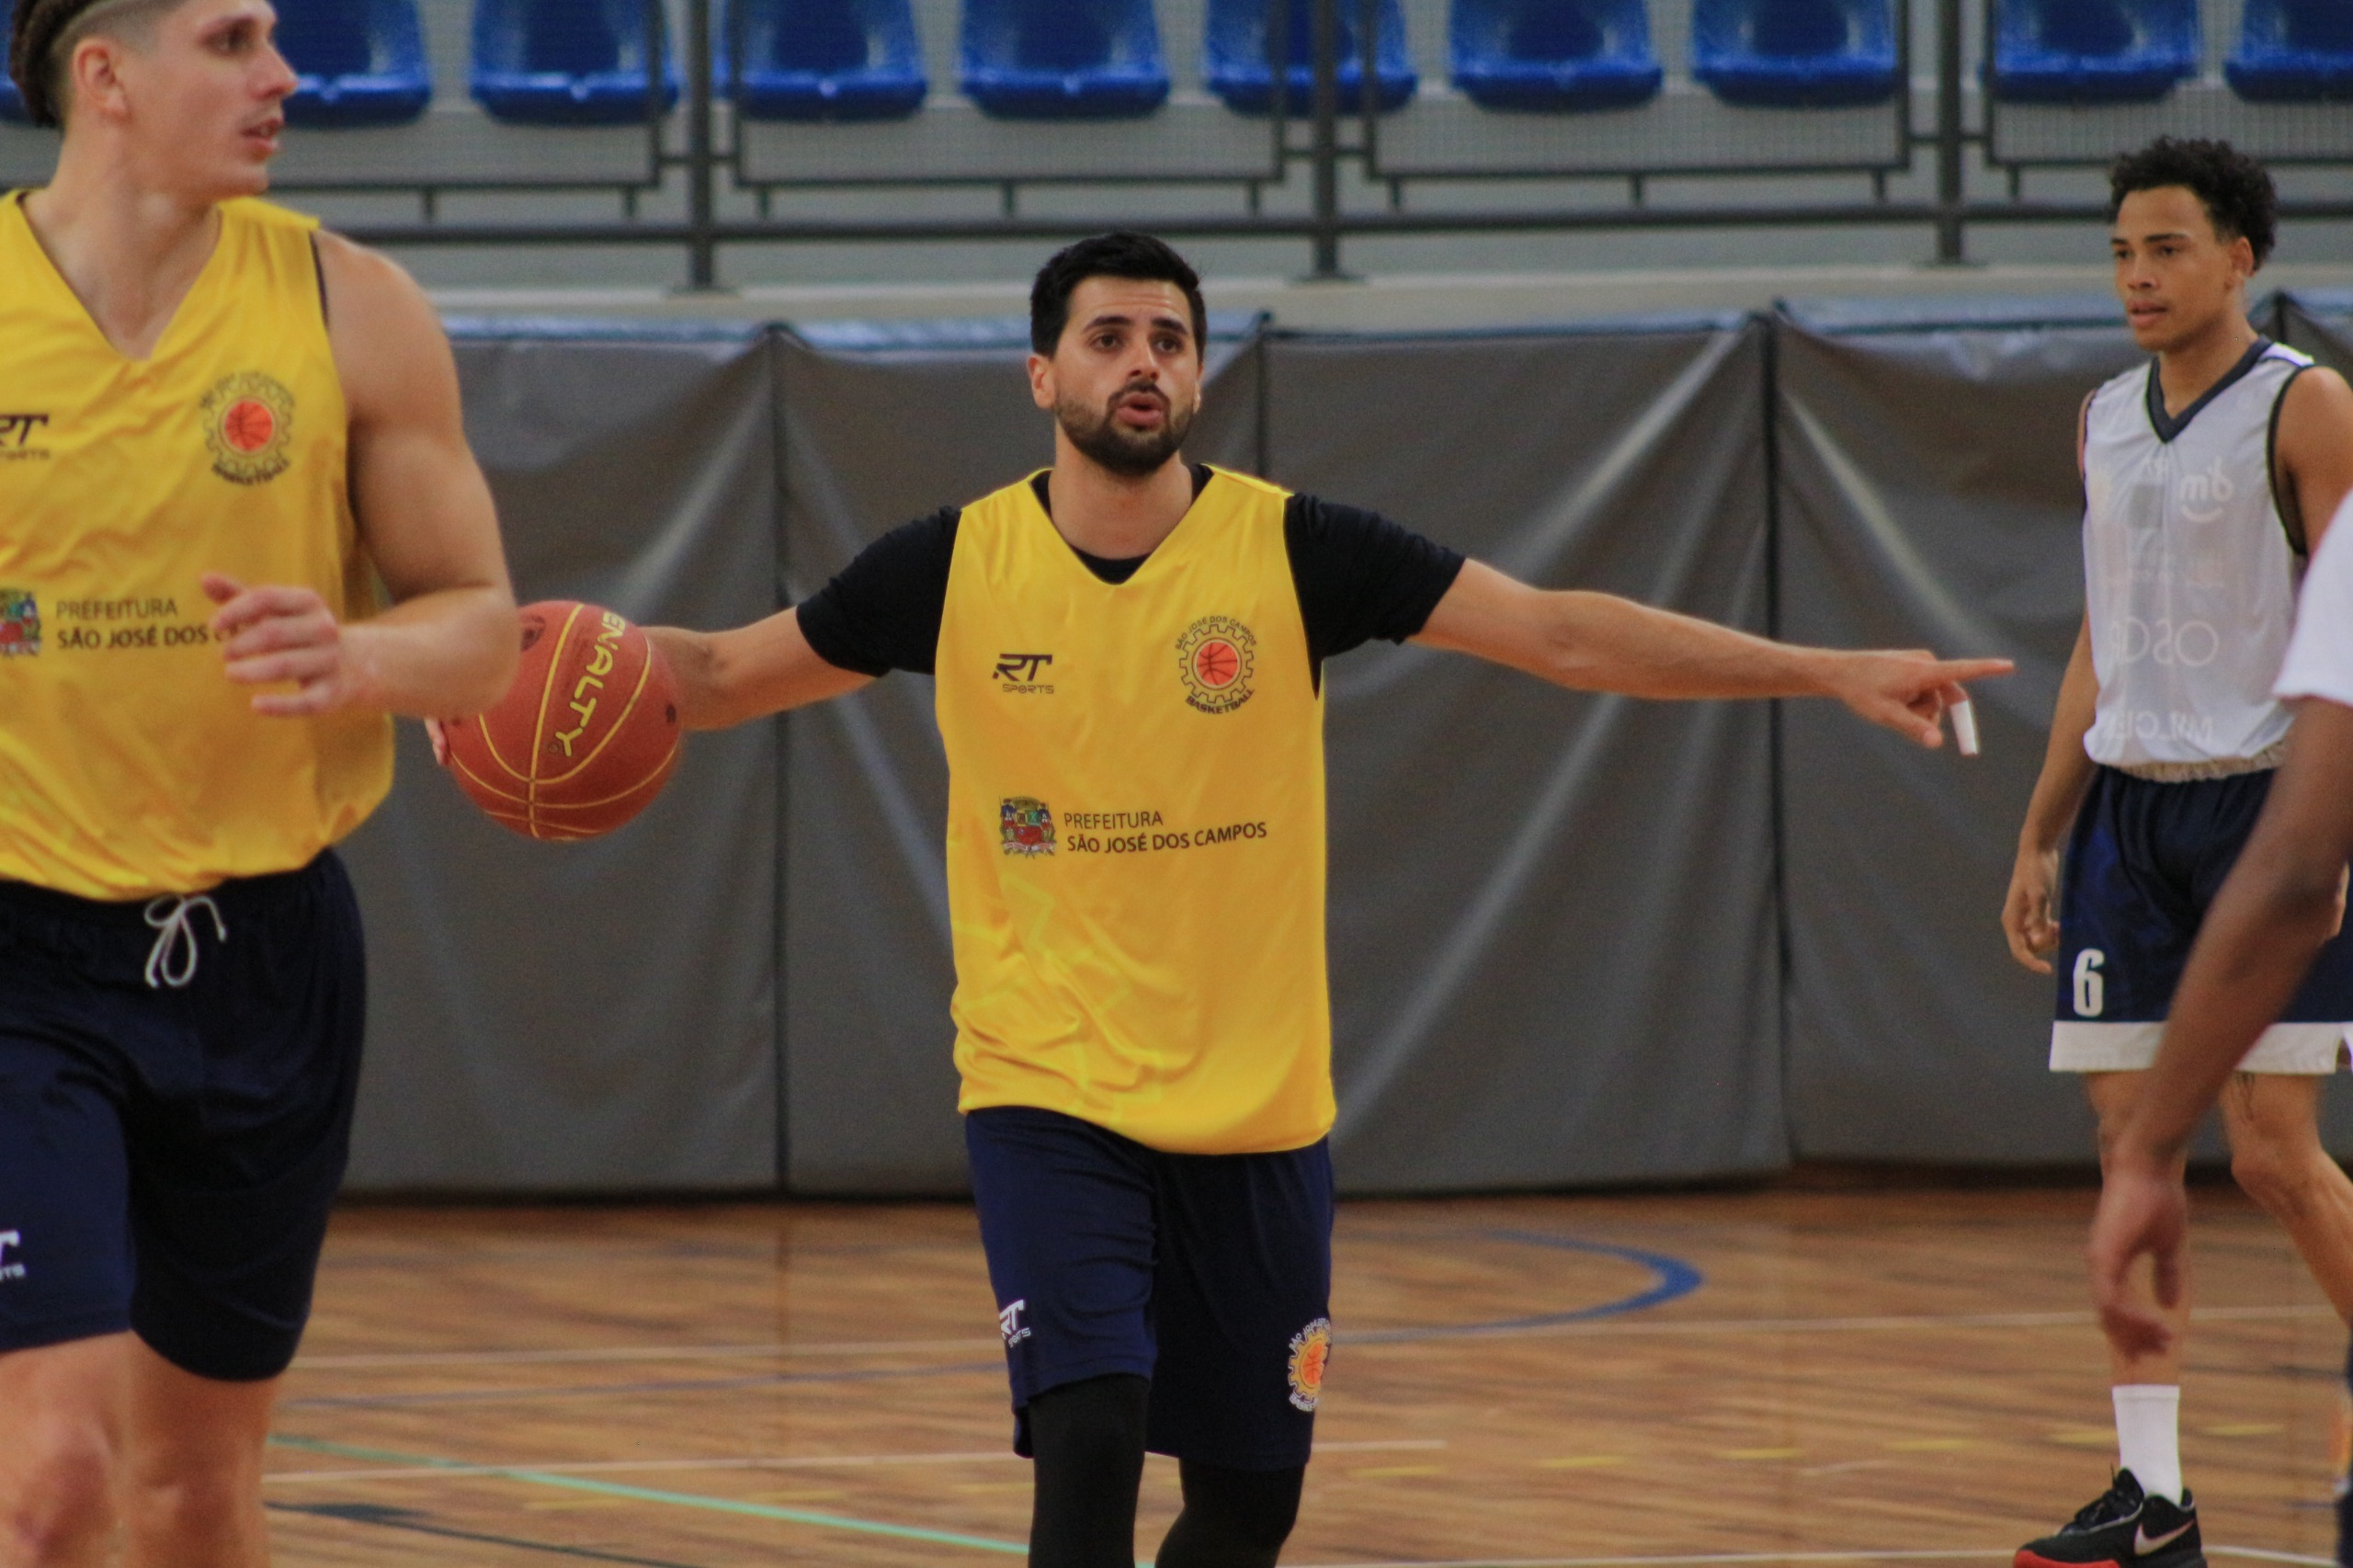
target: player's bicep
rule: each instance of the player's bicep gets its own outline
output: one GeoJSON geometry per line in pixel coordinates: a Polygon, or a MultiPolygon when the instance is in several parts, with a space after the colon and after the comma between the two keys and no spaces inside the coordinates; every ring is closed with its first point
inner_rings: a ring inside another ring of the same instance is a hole
{"type": "Polygon", "coordinates": [[[2278,460],[2290,483],[2307,554],[2316,550],[2330,523],[2353,488],[2353,388],[2335,370],[2315,366],[2297,377],[2282,398],[2277,438],[2278,460]]]}
{"type": "Polygon", "coordinates": [[[1412,642],[1467,653],[1521,669],[1541,669],[1546,663],[1553,630],[1546,595],[1476,560],[1465,562],[1454,582],[1432,611],[1422,631],[1412,642]]]}
{"type": "Polygon", "coordinates": [[[349,413],[348,472],[352,503],[365,547],[396,601],[450,587],[506,587],[506,573],[489,486],[465,438],[454,358],[437,317],[415,283],[389,261],[332,236],[321,236],[320,255],[328,287],[330,334],[349,413]]]}

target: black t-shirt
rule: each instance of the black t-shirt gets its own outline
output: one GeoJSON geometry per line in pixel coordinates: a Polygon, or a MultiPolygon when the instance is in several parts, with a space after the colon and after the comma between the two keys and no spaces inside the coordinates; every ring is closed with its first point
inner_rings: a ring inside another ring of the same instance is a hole
{"type": "MultiPolygon", "coordinates": [[[[1285,539],[1316,684],[1324,660],[1378,638],[1399,642],[1418,633],[1461,570],[1463,556],[1370,512],[1295,494],[1285,503],[1285,539]]],[[[952,506],[896,528],[867,547],[821,591],[799,606],[799,623],[813,650],[835,666],[877,676],[894,669],[930,675],[934,667],[961,509],[952,506]]],[[[1148,557],[1110,560],[1073,551],[1104,582],[1125,583],[1148,557]]],[[[1210,481],[1211,470],[1197,464],[1193,470],[1196,496],[1210,481]]],[[[1045,473],[1033,482],[1041,505],[1050,507],[1045,473]]]]}

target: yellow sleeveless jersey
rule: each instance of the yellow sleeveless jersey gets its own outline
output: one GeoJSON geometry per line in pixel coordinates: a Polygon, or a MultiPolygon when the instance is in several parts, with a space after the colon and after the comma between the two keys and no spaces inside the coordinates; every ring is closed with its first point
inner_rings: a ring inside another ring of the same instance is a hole
{"type": "Polygon", "coordinates": [[[17,193],[0,201],[0,876],[97,900],[193,892],[233,878],[295,869],[353,829],[388,791],[392,763],[390,720],[371,711],[299,721],[255,716],[249,688],[226,679],[199,578],[217,571],[249,585],[309,585],[345,619],[369,613],[376,600],[347,494],[347,412],[326,332],[312,222],[254,200],[224,203],[217,247],[149,360],[131,361],[111,347],[40,244],[17,193]]]}
{"type": "Polygon", "coordinates": [[[1334,1120],[1325,952],[1325,808],[1322,710],[1284,537],[1284,492],[1219,470],[1176,528],[1125,584],[1097,578],[1060,536],[1027,482],[965,507],[958,528],[937,654],[937,709],[949,762],[949,885],[958,983],[953,1007],[963,1110],[1017,1105],[1066,1113],[1169,1153],[1273,1152],[1313,1143],[1334,1120]]]}

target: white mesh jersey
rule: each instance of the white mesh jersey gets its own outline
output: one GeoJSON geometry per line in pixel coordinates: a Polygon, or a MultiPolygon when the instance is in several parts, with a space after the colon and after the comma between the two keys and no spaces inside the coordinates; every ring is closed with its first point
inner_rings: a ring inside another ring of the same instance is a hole
{"type": "Polygon", "coordinates": [[[2119,375],[2094,392],[2086,416],[2085,552],[2089,627],[2099,699],[2085,747],[2094,761],[2119,767],[2252,761],[2282,740],[2290,712],[2271,693],[2289,643],[2301,567],[2273,494],[2271,453],[2278,404],[2310,358],[2260,338],[2234,369],[2177,418],[2166,415],[2154,365],[2119,375]]]}

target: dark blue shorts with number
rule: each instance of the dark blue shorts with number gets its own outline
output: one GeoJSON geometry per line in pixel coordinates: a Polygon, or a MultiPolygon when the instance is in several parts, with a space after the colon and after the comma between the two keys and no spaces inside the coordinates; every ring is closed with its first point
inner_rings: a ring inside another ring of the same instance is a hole
{"type": "Polygon", "coordinates": [[[971,1112],[965,1128],[983,1236],[1006,1348],[1019,1452],[1029,1453],[1025,1411],[1032,1399],[1057,1386],[1103,1375],[1132,1374],[1152,1380],[1147,1440],[1151,1450],[1233,1469],[1277,1470],[1305,1464],[1328,1350],[1333,1187],[1327,1143],[1272,1154],[1167,1154],[1067,1115],[1017,1107],[971,1112]]]}
{"type": "Polygon", "coordinates": [[[358,912],[341,863],[329,852],[300,870],[228,882],[208,893],[221,921],[194,906],[171,973],[194,959],[184,987],[148,979],[159,933],[147,917],[160,904],[97,903],[19,883],[0,882],[0,1352],[131,1330],[173,1364],[200,1376],[233,1381],[271,1378],[290,1363],[306,1320],[329,1211],[344,1171],[359,1062],[365,987],[358,912]]]}
{"type": "MultiPolygon", "coordinates": [[[[2157,1022],[2165,1018],[2200,926],[2253,830],[2273,779],[2269,770],[2190,782],[2153,782],[2103,766],[2095,776],[2066,854],[2063,884],[2056,1015],[2061,1021],[2157,1022]]],[[[2353,1022],[2353,937],[2342,932],[2323,947],[2305,982],[2280,1017],[2286,1024],[2353,1022]]]]}

